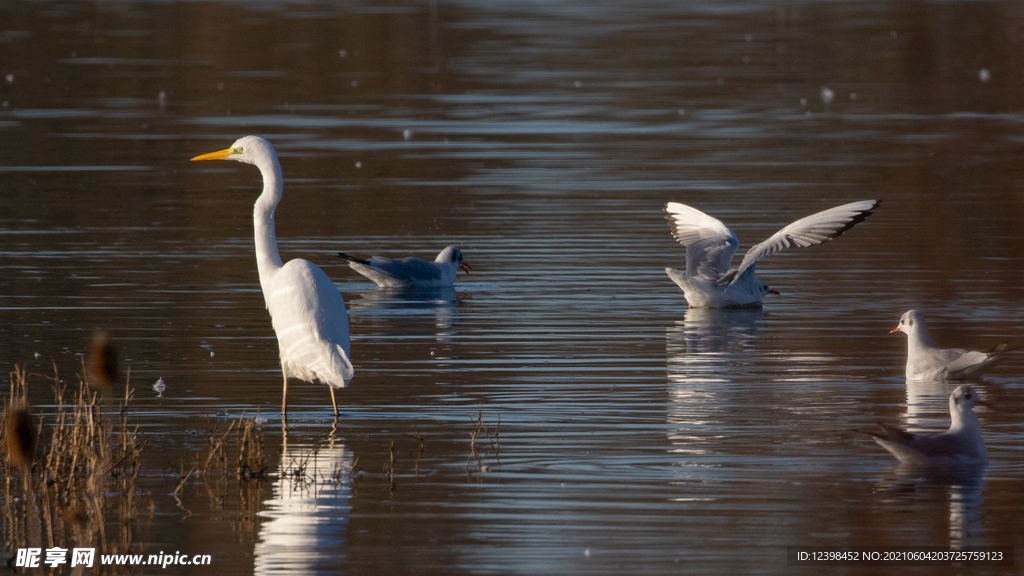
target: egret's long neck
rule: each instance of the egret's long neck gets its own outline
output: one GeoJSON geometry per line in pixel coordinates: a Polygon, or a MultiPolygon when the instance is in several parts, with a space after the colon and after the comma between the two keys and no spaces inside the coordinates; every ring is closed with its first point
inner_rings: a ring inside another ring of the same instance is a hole
{"type": "Polygon", "coordinates": [[[261,173],[264,184],[263,192],[256,201],[254,207],[254,234],[257,264],[262,289],[265,295],[269,293],[270,283],[276,273],[283,265],[278,249],[275,231],[274,213],[283,195],[283,181],[280,165],[276,162],[262,162],[257,165],[261,173]]]}

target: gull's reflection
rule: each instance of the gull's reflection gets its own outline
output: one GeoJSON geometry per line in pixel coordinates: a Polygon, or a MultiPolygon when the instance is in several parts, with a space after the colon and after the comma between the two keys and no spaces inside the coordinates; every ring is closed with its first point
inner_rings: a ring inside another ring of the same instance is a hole
{"type": "Polygon", "coordinates": [[[405,287],[407,288],[376,288],[360,293],[361,299],[352,303],[353,309],[432,309],[438,307],[455,307],[459,305],[458,294],[454,287],[418,288],[405,287]]]}
{"type": "Polygon", "coordinates": [[[255,574],[297,574],[336,573],[345,557],[346,534],[350,511],[352,456],[343,444],[331,438],[326,445],[310,446],[289,450],[286,438],[282,456],[280,479],[274,484],[272,498],[264,502],[259,540],[255,549],[255,574]]]}
{"type": "Polygon", "coordinates": [[[906,387],[907,404],[903,427],[912,432],[921,432],[927,430],[927,433],[937,433],[948,429],[950,420],[949,397],[957,384],[943,381],[922,381],[906,380],[906,387]]]}
{"type": "Polygon", "coordinates": [[[682,321],[677,321],[666,329],[666,363],[669,396],[667,420],[670,425],[668,438],[677,453],[702,454],[711,451],[704,445],[715,438],[709,434],[722,420],[731,400],[719,397],[729,389],[729,374],[736,372],[737,368],[750,362],[756,355],[751,353],[758,339],[763,313],[761,309],[689,309],[682,321]]]}
{"type": "Polygon", "coordinates": [[[900,464],[883,478],[880,487],[898,500],[910,500],[918,502],[946,501],[949,509],[949,547],[956,549],[981,544],[978,540],[983,530],[983,517],[981,508],[986,479],[986,466],[923,467],[900,464]]]}
{"type": "MultiPolygon", "coordinates": [[[[351,310],[364,312],[373,320],[389,321],[397,316],[401,317],[402,336],[415,336],[428,335],[435,336],[439,343],[450,344],[457,329],[459,320],[458,311],[464,297],[455,291],[454,287],[440,287],[436,288],[376,288],[362,293],[360,299],[353,300],[348,303],[351,310]]],[[[388,330],[388,334],[394,334],[394,330],[388,330]]]]}
{"type": "Polygon", "coordinates": [[[763,318],[763,310],[758,308],[712,309],[691,309],[686,312],[683,321],[677,321],[667,329],[667,351],[670,364],[692,364],[707,360],[708,355],[720,360],[735,361],[742,359],[757,341],[763,318]]]}

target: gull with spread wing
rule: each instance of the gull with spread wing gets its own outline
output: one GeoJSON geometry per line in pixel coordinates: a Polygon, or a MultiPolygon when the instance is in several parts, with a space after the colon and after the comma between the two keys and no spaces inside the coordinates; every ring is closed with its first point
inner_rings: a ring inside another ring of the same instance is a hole
{"type": "Polygon", "coordinates": [[[666,267],[666,273],[683,291],[689,306],[693,308],[714,308],[760,306],[764,295],[779,293],[755,276],[756,263],[762,258],[789,248],[816,245],[832,239],[864,220],[880,204],[876,200],[865,200],[828,209],[795,221],[748,250],[738,268],[728,268],[739,246],[739,241],[735,233],[720,221],[692,207],[671,201],[665,207],[674,238],[686,248],[686,271],[666,267]]]}
{"type": "Polygon", "coordinates": [[[982,435],[980,422],[972,407],[977,405],[990,406],[988,402],[981,400],[973,387],[964,385],[955,388],[949,398],[949,406],[951,417],[951,425],[947,431],[932,435],[913,434],[892,426],[878,423],[884,432],[862,431],[872,436],[877,443],[890,452],[901,462],[905,464],[930,466],[939,465],[979,465],[988,463],[988,453],[982,435]]]}

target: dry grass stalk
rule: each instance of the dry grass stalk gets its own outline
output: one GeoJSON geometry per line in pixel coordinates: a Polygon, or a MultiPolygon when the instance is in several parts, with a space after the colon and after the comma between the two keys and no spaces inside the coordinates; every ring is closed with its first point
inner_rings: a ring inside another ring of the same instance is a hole
{"type": "Polygon", "coordinates": [[[419,468],[420,460],[425,452],[425,445],[426,435],[419,432],[418,427],[414,425],[414,430],[415,434],[406,433],[405,435],[418,441],[418,445],[419,447],[416,458],[414,462],[414,473],[417,477],[419,474],[419,468]]]}
{"type": "Polygon", "coordinates": [[[482,411],[483,407],[479,406],[474,428],[470,433],[470,453],[467,459],[466,466],[467,477],[472,475],[471,467],[475,464],[476,472],[487,472],[491,470],[491,466],[485,463],[485,459],[493,457],[496,463],[500,464],[500,414],[493,430],[484,422],[482,411]],[[486,446],[482,446],[484,441],[488,442],[486,446]]]}
{"type": "Polygon", "coordinates": [[[238,443],[237,474],[239,478],[244,480],[265,478],[268,467],[266,454],[264,450],[263,435],[252,418],[245,418],[238,429],[238,443]]]}
{"type": "MultiPolygon", "coordinates": [[[[6,552],[10,555],[19,548],[31,546],[96,547],[110,553],[127,552],[132,546],[132,520],[134,516],[141,446],[138,440],[138,427],[129,425],[127,410],[133,396],[128,383],[116,412],[103,411],[87,376],[80,376],[78,389],[69,392],[55,367],[52,377],[27,372],[18,366],[10,375],[12,406],[26,397],[30,378],[40,377],[52,382],[54,397],[53,412],[41,416],[38,434],[43,453],[34,458],[35,451],[30,450],[20,479],[10,474],[10,469],[5,469],[5,505],[3,513],[6,552]],[[107,527],[116,527],[116,537],[108,537],[107,527]]],[[[0,460],[5,468],[18,459],[15,434],[24,435],[24,419],[19,418],[19,426],[2,428],[4,438],[0,446],[6,453],[0,460]]]]}
{"type": "Polygon", "coordinates": [[[203,476],[206,478],[212,478],[216,476],[224,477],[226,471],[228,459],[226,449],[226,443],[231,433],[237,425],[239,421],[235,420],[230,422],[228,427],[224,434],[217,438],[215,431],[210,435],[211,449],[203,469],[203,476]],[[211,469],[215,470],[220,467],[220,474],[211,474],[211,469]]]}
{"type": "Polygon", "coordinates": [[[222,510],[227,502],[228,489],[233,481],[237,483],[240,529],[254,531],[257,526],[257,517],[262,505],[262,488],[258,483],[265,479],[269,467],[264,449],[264,435],[255,418],[243,416],[239,419],[231,421],[223,432],[218,431],[216,423],[209,427],[209,448],[207,453],[198,455],[192,465],[181,464],[180,480],[173,493],[178,508],[185,512],[187,517],[193,514],[185,505],[185,488],[189,486],[203,486],[211,509],[222,510]],[[235,463],[234,469],[228,466],[233,459],[235,463]]]}
{"type": "Polygon", "coordinates": [[[396,487],[395,476],[395,466],[398,453],[395,449],[395,443],[392,439],[389,444],[389,454],[388,459],[383,466],[383,477],[388,486],[389,491],[389,495],[393,495],[396,487]]]}

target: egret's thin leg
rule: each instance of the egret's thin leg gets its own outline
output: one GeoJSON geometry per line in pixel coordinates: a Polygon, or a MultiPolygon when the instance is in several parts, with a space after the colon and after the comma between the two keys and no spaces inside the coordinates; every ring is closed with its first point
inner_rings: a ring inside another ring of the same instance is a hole
{"type": "Polygon", "coordinates": [[[331,396],[333,409],[334,411],[334,417],[336,421],[339,415],[337,406],[334,387],[332,386],[328,386],[331,396]]]}
{"type": "Polygon", "coordinates": [[[287,414],[287,399],[288,377],[287,372],[282,371],[283,375],[283,382],[282,405],[281,411],[284,418],[287,414]]]}

